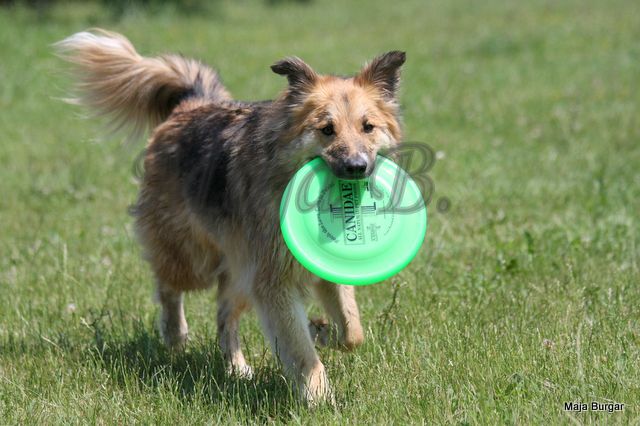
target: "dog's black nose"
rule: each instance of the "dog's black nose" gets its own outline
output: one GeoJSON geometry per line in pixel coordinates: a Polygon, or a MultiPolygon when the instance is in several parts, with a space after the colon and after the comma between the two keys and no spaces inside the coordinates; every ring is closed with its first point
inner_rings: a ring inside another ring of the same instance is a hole
{"type": "Polygon", "coordinates": [[[356,156],[358,157],[353,157],[346,160],[344,165],[344,169],[348,177],[356,179],[364,177],[368,166],[367,161],[360,156],[356,156]]]}

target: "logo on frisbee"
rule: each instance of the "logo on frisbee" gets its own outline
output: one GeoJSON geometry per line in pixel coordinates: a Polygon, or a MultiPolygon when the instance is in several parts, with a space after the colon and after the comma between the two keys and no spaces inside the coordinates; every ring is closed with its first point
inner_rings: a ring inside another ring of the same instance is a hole
{"type": "Polygon", "coordinates": [[[328,184],[320,193],[317,203],[317,219],[318,225],[324,237],[335,244],[354,245],[364,245],[378,242],[390,232],[393,221],[392,211],[388,209],[379,209],[380,204],[384,197],[384,193],[374,194],[369,188],[369,180],[337,180],[328,184]]]}

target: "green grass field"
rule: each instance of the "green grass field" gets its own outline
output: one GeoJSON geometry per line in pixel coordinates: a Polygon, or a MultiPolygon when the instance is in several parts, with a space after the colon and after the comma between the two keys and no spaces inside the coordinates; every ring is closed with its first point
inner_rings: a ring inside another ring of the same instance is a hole
{"type": "Polygon", "coordinates": [[[79,3],[57,7],[39,17],[24,8],[0,8],[0,424],[180,424],[277,422],[324,424],[639,424],[640,416],[640,4],[632,1],[410,1],[393,3],[384,0],[347,2],[317,0],[312,2],[215,2],[208,13],[183,15],[164,8],[148,14],[133,10],[117,20],[99,6],[79,3]],[[354,73],[364,61],[388,49],[407,50],[402,93],[406,139],[428,143],[440,156],[430,174],[435,184],[434,200],[447,196],[452,208],[442,214],[431,204],[427,240],[416,260],[394,280],[358,290],[367,342],[351,355],[320,349],[337,397],[337,406],[311,410],[297,403],[265,343],[253,314],[241,325],[245,353],[258,372],[254,381],[226,378],[216,346],[214,292],[190,294],[186,300],[192,340],[185,354],[171,355],[163,347],[155,327],[158,310],[152,299],[152,277],[134,238],[127,208],[136,198],[133,163],[142,145],[123,146],[116,137],[99,142],[101,123],[82,119],[80,110],[60,102],[71,82],[49,45],[74,32],[96,25],[125,33],[144,55],[176,51],[214,64],[237,99],[273,98],[286,82],[268,69],[271,62],[295,53],[323,72],[354,73]],[[565,401],[626,403],[624,413],[565,413],[565,401]]]}

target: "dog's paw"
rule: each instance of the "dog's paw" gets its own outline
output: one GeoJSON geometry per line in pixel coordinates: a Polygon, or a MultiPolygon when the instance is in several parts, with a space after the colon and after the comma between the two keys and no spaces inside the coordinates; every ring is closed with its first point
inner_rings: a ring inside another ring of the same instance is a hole
{"type": "Polygon", "coordinates": [[[324,367],[319,362],[319,365],[315,367],[306,379],[299,387],[299,394],[303,401],[307,406],[313,408],[325,403],[335,407],[335,398],[329,383],[324,367]]]}
{"type": "Polygon", "coordinates": [[[337,327],[333,324],[329,323],[325,318],[317,318],[315,319],[311,319],[309,323],[309,330],[312,339],[317,346],[324,347],[328,347],[342,349],[341,341],[337,327]]]}
{"type": "Polygon", "coordinates": [[[189,338],[188,333],[178,333],[174,334],[168,333],[162,333],[163,340],[167,348],[173,352],[179,352],[184,351],[187,345],[189,338]]]}
{"type": "Polygon", "coordinates": [[[326,319],[322,318],[317,318],[315,319],[311,319],[309,323],[309,329],[311,337],[314,342],[317,346],[330,346],[335,340],[336,334],[330,324],[326,319]]]}
{"type": "Polygon", "coordinates": [[[226,367],[226,371],[229,376],[238,378],[246,380],[252,380],[254,373],[252,367],[246,364],[237,366],[230,364],[226,367]]]}
{"type": "Polygon", "coordinates": [[[158,327],[164,342],[165,346],[172,351],[180,352],[185,349],[186,346],[189,339],[189,332],[188,327],[185,321],[169,321],[164,317],[159,320],[158,327]]]}

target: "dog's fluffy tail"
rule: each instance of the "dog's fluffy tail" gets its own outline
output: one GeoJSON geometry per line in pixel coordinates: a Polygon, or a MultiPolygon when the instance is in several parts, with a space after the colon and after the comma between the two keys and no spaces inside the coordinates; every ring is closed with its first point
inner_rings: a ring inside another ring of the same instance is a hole
{"type": "Polygon", "coordinates": [[[59,42],[54,45],[60,56],[73,64],[76,78],[76,92],[69,102],[87,106],[97,114],[109,116],[114,130],[129,129],[131,138],[137,138],[147,130],[153,128],[166,119],[175,107],[186,98],[199,97],[217,101],[224,101],[230,99],[230,95],[223,86],[214,70],[197,61],[171,55],[154,58],[141,57],[135,50],[130,41],[120,34],[99,30],[88,32],[79,32],[59,42]]]}

